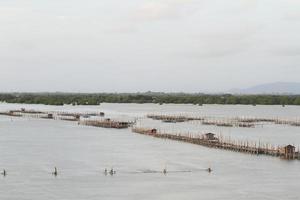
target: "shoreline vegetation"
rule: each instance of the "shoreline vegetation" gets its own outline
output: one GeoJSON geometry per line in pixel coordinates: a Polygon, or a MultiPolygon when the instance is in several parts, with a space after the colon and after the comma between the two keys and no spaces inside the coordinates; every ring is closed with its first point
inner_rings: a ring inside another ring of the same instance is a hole
{"type": "Polygon", "coordinates": [[[208,94],[196,93],[192,94],[188,93],[168,93],[148,92],[143,93],[0,93],[0,102],[12,103],[31,104],[58,105],[63,105],[67,104],[76,105],[98,105],[102,103],[138,103],[140,104],[145,103],[168,104],[192,104],[197,105],[210,104],[233,105],[284,105],[300,105],[300,95],[243,95],[221,94],[208,94]]]}

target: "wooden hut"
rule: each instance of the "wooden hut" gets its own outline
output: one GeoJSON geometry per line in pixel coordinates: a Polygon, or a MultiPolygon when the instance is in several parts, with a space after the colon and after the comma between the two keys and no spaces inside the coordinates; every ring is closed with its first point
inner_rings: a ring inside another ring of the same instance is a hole
{"type": "Polygon", "coordinates": [[[53,119],[54,117],[52,113],[47,114],[47,117],[45,118],[49,119],[53,119]]]}
{"type": "Polygon", "coordinates": [[[80,120],[80,115],[78,114],[76,114],[75,117],[76,120],[80,120]]]}
{"type": "Polygon", "coordinates": [[[207,133],[205,134],[204,135],[204,139],[209,140],[217,140],[217,137],[216,139],[215,134],[211,133],[207,133]]]}
{"type": "Polygon", "coordinates": [[[296,155],[295,148],[296,150],[295,146],[291,145],[288,145],[279,149],[281,156],[285,158],[286,159],[295,159],[295,153],[296,155]]]}
{"type": "Polygon", "coordinates": [[[155,135],[157,133],[157,129],[152,129],[149,131],[149,135],[155,135]]]}

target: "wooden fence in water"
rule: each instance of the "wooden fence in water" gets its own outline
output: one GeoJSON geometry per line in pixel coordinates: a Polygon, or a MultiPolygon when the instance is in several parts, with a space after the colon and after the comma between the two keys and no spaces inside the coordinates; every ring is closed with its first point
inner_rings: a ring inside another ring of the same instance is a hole
{"type": "Polygon", "coordinates": [[[118,121],[109,119],[105,119],[103,120],[83,120],[79,122],[79,124],[88,126],[92,126],[106,128],[112,128],[121,129],[128,128],[134,124],[136,122],[122,121],[118,121]]]}
{"type": "Polygon", "coordinates": [[[59,120],[74,121],[79,121],[81,117],[86,118],[93,116],[97,116],[102,117],[105,115],[103,112],[80,112],[52,111],[44,111],[30,110],[26,110],[22,108],[23,109],[17,110],[12,110],[1,112],[0,111],[0,115],[10,116],[15,117],[27,117],[32,118],[51,119],[59,120]]]}
{"type": "Polygon", "coordinates": [[[275,146],[268,144],[258,143],[252,143],[248,141],[236,141],[229,139],[226,140],[221,137],[220,138],[216,137],[214,133],[209,133],[196,136],[189,134],[183,135],[185,134],[179,134],[161,133],[154,129],[150,129],[138,127],[133,127],[132,130],[133,132],[154,137],[179,141],[195,144],[207,147],[228,150],[237,152],[241,152],[251,154],[261,155],[265,155],[284,158],[287,159],[300,159],[299,148],[297,152],[295,147],[291,145],[283,146],[275,146]]]}
{"type": "Polygon", "coordinates": [[[133,125],[136,122],[126,121],[112,120],[108,118],[105,119],[103,118],[104,114],[103,112],[96,113],[94,112],[70,112],[52,111],[47,112],[21,109],[22,110],[12,110],[5,112],[0,112],[0,115],[3,115],[15,117],[25,117],[32,118],[51,119],[57,120],[72,121],[76,121],[81,125],[92,126],[106,128],[114,128],[118,129],[127,128],[133,125]],[[89,118],[92,116],[99,116],[102,118],[89,118]]]}
{"type": "Polygon", "coordinates": [[[181,122],[194,121],[198,121],[204,125],[211,125],[229,127],[236,127],[253,128],[257,125],[267,124],[270,123],[283,125],[300,126],[300,119],[288,119],[276,117],[271,118],[265,117],[220,117],[198,116],[188,116],[184,114],[171,115],[171,114],[165,115],[167,114],[148,114],[147,117],[156,120],[160,120],[164,122],[174,123],[181,122]]]}

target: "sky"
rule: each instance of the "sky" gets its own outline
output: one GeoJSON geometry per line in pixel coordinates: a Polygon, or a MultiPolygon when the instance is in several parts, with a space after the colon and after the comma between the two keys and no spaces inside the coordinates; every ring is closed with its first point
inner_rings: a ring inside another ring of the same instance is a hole
{"type": "Polygon", "coordinates": [[[141,92],[150,91],[173,92],[224,92],[234,88],[244,88],[259,84],[271,82],[300,82],[300,0],[146,0],[26,0],[0,0],[0,92],[141,92]]]}

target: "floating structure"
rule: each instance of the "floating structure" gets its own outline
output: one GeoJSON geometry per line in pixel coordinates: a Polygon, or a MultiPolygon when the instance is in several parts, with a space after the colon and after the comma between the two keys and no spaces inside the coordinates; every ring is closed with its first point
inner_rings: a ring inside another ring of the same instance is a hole
{"type": "Polygon", "coordinates": [[[112,120],[108,118],[107,119],[101,120],[83,120],[78,123],[82,125],[83,125],[99,127],[106,128],[114,128],[119,129],[128,128],[134,124],[134,122],[126,121],[120,121],[112,120]]]}
{"type": "Polygon", "coordinates": [[[6,112],[0,112],[0,115],[9,116],[17,117],[21,117],[21,115],[16,113],[12,111],[6,111],[8,112],[4,111],[6,112]]]}
{"type": "Polygon", "coordinates": [[[197,117],[180,116],[164,115],[162,115],[148,114],[147,117],[155,120],[160,120],[164,122],[170,122],[174,123],[179,122],[184,122],[194,120],[202,120],[205,118],[197,117]]]}
{"type": "Polygon", "coordinates": [[[219,119],[217,120],[203,120],[202,123],[204,125],[211,125],[227,127],[234,127],[251,128],[255,128],[255,124],[253,123],[246,122],[242,122],[231,120],[225,120],[219,119]]]}
{"type": "Polygon", "coordinates": [[[205,125],[213,125],[227,127],[233,127],[233,124],[229,122],[221,121],[214,121],[210,120],[209,120],[202,121],[202,124],[205,125]]]}
{"type": "Polygon", "coordinates": [[[22,108],[19,110],[11,110],[3,112],[0,112],[0,115],[3,115],[17,117],[28,117],[32,118],[51,119],[59,120],[74,121],[79,121],[81,117],[86,118],[93,116],[103,117],[105,115],[104,112],[71,112],[51,111],[46,111],[28,110],[24,109],[26,108],[22,108]]]}
{"type": "Polygon", "coordinates": [[[239,120],[228,118],[229,119],[223,118],[201,117],[192,117],[180,115],[179,116],[173,115],[156,115],[150,114],[146,117],[156,120],[161,120],[162,122],[171,123],[181,122],[192,121],[202,121],[200,122],[204,125],[211,125],[227,127],[237,127],[254,128],[255,126],[255,124],[254,123],[238,121],[239,120]]]}
{"type": "Polygon", "coordinates": [[[81,116],[80,114],[74,113],[61,113],[56,115],[56,119],[68,121],[79,121],[81,116]]]}
{"type": "Polygon", "coordinates": [[[28,117],[32,118],[53,119],[58,120],[73,121],[77,121],[79,125],[80,124],[89,126],[93,126],[107,128],[116,128],[118,129],[127,128],[133,125],[136,122],[126,121],[122,121],[112,120],[108,118],[106,119],[101,118],[105,115],[104,112],[98,112],[100,113],[92,112],[87,113],[81,112],[83,113],[73,112],[55,112],[57,111],[46,112],[31,110],[26,110],[23,108],[19,110],[12,110],[5,112],[0,112],[0,115],[4,115],[16,117],[28,117]],[[92,116],[95,117],[99,117],[97,118],[91,118],[92,116]]]}
{"type": "Polygon", "coordinates": [[[105,113],[103,112],[65,112],[58,111],[54,112],[50,112],[56,115],[65,116],[76,116],[80,115],[78,116],[93,117],[91,116],[98,117],[96,116],[100,117],[104,117],[105,115],[105,113]]]}
{"type": "Polygon", "coordinates": [[[233,151],[259,155],[266,155],[284,158],[285,159],[300,159],[299,148],[297,152],[295,147],[291,145],[284,146],[280,147],[276,147],[272,145],[268,144],[258,143],[258,144],[245,141],[224,140],[222,137],[216,137],[216,135],[212,133],[208,133],[200,135],[195,136],[191,135],[173,134],[164,133],[160,133],[155,129],[150,129],[137,127],[133,127],[132,130],[133,132],[158,138],[162,138],[190,143],[204,146],[206,147],[215,148],[233,151]]]}
{"type": "MultiPolygon", "coordinates": [[[[204,146],[229,150],[254,154],[272,155],[273,156],[282,157],[288,159],[300,159],[299,148],[296,152],[296,148],[292,145],[277,147],[267,144],[262,144],[250,143],[247,141],[243,141],[225,140],[221,137],[217,137],[212,133],[205,134],[196,136],[190,135],[172,134],[160,133],[155,129],[147,129],[134,127],[131,131],[138,133],[148,135],[155,137],[187,142],[204,146]]],[[[0,112],[0,115],[4,115],[16,117],[32,117],[48,119],[56,119],[72,121],[78,121],[78,123],[83,125],[107,128],[114,128],[119,129],[128,128],[135,124],[135,122],[129,121],[124,121],[112,120],[109,118],[91,118],[91,116],[104,116],[104,112],[96,113],[61,112],[49,111],[45,111],[27,110],[22,108],[19,110],[11,110],[4,112],[0,112]]],[[[254,127],[259,122],[281,124],[286,124],[296,126],[300,126],[300,121],[275,118],[247,118],[243,117],[233,118],[225,118],[216,120],[206,117],[192,117],[182,116],[160,115],[147,115],[147,117],[157,120],[161,120],[165,122],[183,122],[192,120],[196,120],[205,125],[212,125],[230,127],[254,127]]]]}
{"type": "Polygon", "coordinates": [[[282,125],[300,126],[300,120],[298,119],[292,119],[274,118],[259,118],[243,117],[239,117],[237,118],[233,118],[239,122],[250,123],[272,123],[282,125]]]}
{"type": "Polygon", "coordinates": [[[204,125],[210,125],[228,127],[254,128],[258,125],[268,124],[271,123],[284,125],[299,126],[300,128],[300,119],[293,119],[273,118],[251,117],[211,117],[205,116],[191,117],[183,115],[164,115],[152,114],[148,114],[147,117],[156,120],[161,120],[162,122],[173,123],[179,122],[194,121],[199,121],[204,125]]]}

